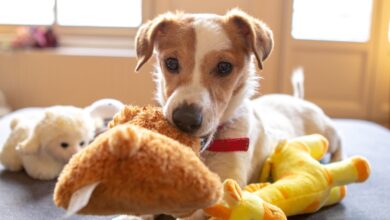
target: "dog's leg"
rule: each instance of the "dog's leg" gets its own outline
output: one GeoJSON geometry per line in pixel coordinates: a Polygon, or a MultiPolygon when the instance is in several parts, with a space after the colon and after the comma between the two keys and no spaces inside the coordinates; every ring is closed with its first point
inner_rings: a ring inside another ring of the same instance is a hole
{"type": "Polygon", "coordinates": [[[345,154],[342,146],[340,137],[337,135],[338,136],[334,136],[332,142],[330,142],[333,151],[329,152],[331,153],[331,162],[340,161],[344,159],[345,159],[345,154]]]}
{"type": "Polygon", "coordinates": [[[331,119],[326,116],[325,121],[325,128],[324,135],[327,139],[329,142],[329,148],[328,152],[330,153],[331,157],[331,162],[339,161],[344,159],[345,158],[345,154],[342,145],[341,137],[339,133],[334,126],[331,120],[331,119]]]}

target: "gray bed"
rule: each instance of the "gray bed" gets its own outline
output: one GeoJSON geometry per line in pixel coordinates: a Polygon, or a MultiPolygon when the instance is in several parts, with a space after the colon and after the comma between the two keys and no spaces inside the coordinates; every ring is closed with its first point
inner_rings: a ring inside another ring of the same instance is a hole
{"type": "MultiPolygon", "coordinates": [[[[371,122],[356,120],[336,119],[335,124],[342,134],[343,142],[348,155],[361,155],[367,157],[371,163],[372,167],[372,173],[370,179],[366,182],[362,184],[356,184],[348,186],[347,196],[341,203],[331,207],[323,209],[316,213],[311,215],[296,216],[288,219],[313,219],[317,220],[326,219],[351,219],[355,220],[378,219],[383,220],[390,219],[390,134],[389,130],[371,122]]],[[[17,220],[30,219],[61,219],[65,212],[61,209],[55,207],[52,201],[52,194],[55,181],[48,181],[44,182],[31,179],[23,172],[14,173],[6,171],[0,164],[0,219],[13,219],[17,220]]],[[[9,117],[0,119],[0,146],[1,146],[8,132],[9,117]]],[[[110,219],[114,216],[107,217],[89,216],[76,216],[71,219],[110,219]]]]}

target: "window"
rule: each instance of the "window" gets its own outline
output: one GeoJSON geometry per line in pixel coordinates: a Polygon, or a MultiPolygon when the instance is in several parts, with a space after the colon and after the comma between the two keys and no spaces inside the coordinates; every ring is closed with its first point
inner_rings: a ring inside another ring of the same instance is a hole
{"type": "Polygon", "coordinates": [[[389,20],[388,29],[388,42],[390,42],[390,22],[389,20]]]}
{"type": "Polygon", "coordinates": [[[372,4],[372,0],[293,0],[292,36],[296,39],[311,40],[338,41],[363,42],[369,41],[370,36],[372,4]]]}
{"type": "Polygon", "coordinates": [[[57,0],[57,20],[59,25],[74,26],[78,26],[123,27],[136,27],[140,25],[142,21],[141,16],[141,0],[57,0]]]}
{"type": "Polygon", "coordinates": [[[27,25],[48,25],[55,24],[61,26],[83,26],[106,27],[123,27],[127,28],[132,27],[136,27],[140,25],[142,21],[142,0],[0,0],[0,24],[27,25]]]}
{"type": "Polygon", "coordinates": [[[35,1],[27,0],[0,0],[0,24],[20,24],[43,25],[51,25],[54,21],[54,10],[55,0],[33,0],[35,1]]]}

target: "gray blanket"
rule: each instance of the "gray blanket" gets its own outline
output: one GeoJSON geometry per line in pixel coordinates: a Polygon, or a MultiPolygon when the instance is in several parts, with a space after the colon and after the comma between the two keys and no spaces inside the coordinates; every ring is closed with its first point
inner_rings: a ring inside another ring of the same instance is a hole
{"type": "MultiPolygon", "coordinates": [[[[348,186],[347,196],[341,203],[328,208],[323,209],[314,214],[292,217],[288,219],[311,219],[315,220],[328,219],[334,220],[341,219],[361,220],[376,219],[390,219],[390,139],[390,131],[382,127],[370,122],[355,120],[340,120],[335,120],[336,125],[342,133],[342,138],[346,151],[349,156],[356,155],[361,155],[367,157],[371,163],[372,167],[372,174],[369,180],[362,184],[355,184],[348,186]]],[[[55,207],[52,201],[52,195],[55,181],[50,181],[44,182],[31,179],[23,172],[14,173],[6,171],[0,166],[0,211],[1,215],[0,219],[14,219],[18,220],[29,219],[59,219],[65,214],[64,210],[55,207]]],[[[110,219],[114,216],[108,217],[86,216],[77,216],[71,219],[110,219]]],[[[5,137],[6,133],[0,132],[0,145],[5,137]]],[[[7,127],[0,119],[0,131],[7,127]]]]}

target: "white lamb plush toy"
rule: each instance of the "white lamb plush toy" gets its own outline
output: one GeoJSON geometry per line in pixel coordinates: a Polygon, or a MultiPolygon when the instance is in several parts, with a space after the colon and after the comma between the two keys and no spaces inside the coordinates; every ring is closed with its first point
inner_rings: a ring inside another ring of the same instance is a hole
{"type": "Polygon", "coordinates": [[[114,115],[122,109],[125,105],[121,102],[119,100],[106,98],[108,99],[101,99],[96,101],[89,106],[85,108],[85,112],[86,111],[95,119],[96,127],[96,134],[99,134],[107,130],[107,126],[109,122],[113,119],[114,115]]]}
{"type": "Polygon", "coordinates": [[[3,147],[0,152],[0,161],[7,170],[14,171],[19,171],[24,168],[28,175],[34,178],[45,180],[55,179],[61,171],[64,165],[68,162],[71,157],[89,143],[93,139],[95,128],[94,122],[90,115],[83,109],[69,106],[54,106],[46,109],[43,114],[34,118],[25,118],[21,117],[13,119],[11,123],[11,132],[3,147]]]}

